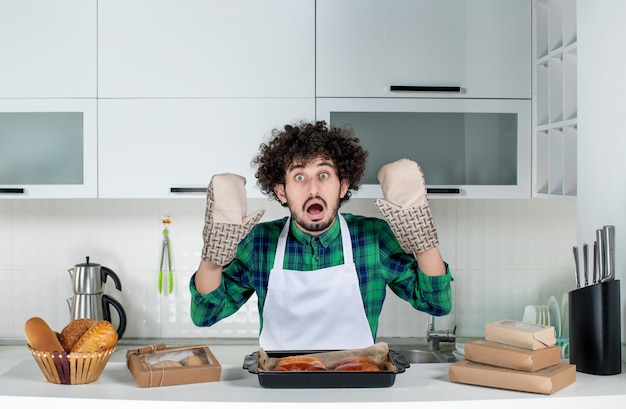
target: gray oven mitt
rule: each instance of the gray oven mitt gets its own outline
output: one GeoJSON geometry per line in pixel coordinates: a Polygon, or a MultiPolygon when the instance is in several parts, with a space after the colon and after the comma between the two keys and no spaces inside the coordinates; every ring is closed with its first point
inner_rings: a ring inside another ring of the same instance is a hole
{"type": "Polygon", "coordinates": [[[204,245],[201,258],[205,261],[224,266],[231,262],[235,256],[238,245],[258,222],[266,210],[259,210],[247,216],[247,201],[245,189],[246,178],[233,174],[219,174],[213,176],[207,190],[207,203],[205,217],[205,225],[203,231],[204,245]]]}
{"type": "Polygon", "coordinates": [[[438,246],[437,232],[433,221],[428,202],[424,176],[421,169],[417,163],[408,159],[402,159],[382,167],[378,174],[378,178],[385,198],[376,200],[376,205],[387,222],[404,250],[411,254],[416,254],[438,246]]]}

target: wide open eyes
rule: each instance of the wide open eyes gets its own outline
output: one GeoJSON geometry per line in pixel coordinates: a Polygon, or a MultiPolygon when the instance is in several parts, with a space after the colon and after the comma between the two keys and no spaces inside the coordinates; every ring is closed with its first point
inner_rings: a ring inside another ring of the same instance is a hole
{"type": "MultiPolygon", "coordinates": [[[[332,176],[327,172],[323,172],[319,174],[319,179],[322,180],[326,180],[330,178],[332,176]]],[[[302,182],[305,180],[305,176],[301,174],[297,174],[294,176],[294,180],[298,182],[302,182]]]]}

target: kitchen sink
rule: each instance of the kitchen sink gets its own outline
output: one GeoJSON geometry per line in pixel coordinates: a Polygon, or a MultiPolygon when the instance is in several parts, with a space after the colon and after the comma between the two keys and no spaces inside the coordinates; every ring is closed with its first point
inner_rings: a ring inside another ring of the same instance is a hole
{"type": "Polygon", "coordinates": [[[397,351],[401,354],[406,358],[407,362],[414,364],[419,363],[440,363],[439,357],[432,351],[412,349],[410,350],[405,350],[397,351]]]}
{"type": "Polygon", "coordinates": [[[415,345],[390,345],[390,349],[396,353],[395,360],[404,358],[409,364],[436,363],[452,363],[457,361],[456,357],[451,353],[454,349],[454,343],[449,348],[442,344],[440,349],[431,349],[427,344],[419,344],[415,345]]]}
{"type": "Polygon", "coordinates": [[[396,350],[397,353],[402,355],[406,360],[410,364],[433,363],[452,363],[458,361],[450,351],[442,351],[419,348],[412,348],[406,349],[404,348],[396,350]]]}

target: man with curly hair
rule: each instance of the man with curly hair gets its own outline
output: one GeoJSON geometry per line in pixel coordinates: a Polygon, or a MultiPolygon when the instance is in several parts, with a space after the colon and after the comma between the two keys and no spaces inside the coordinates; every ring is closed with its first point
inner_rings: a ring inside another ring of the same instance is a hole
{"type": "Polygon", "coordinates": [[[202,260],[190,283],[192,321],[199,326],[209,326],[236,312],[253,294],[257,293],[260,318],[260,346],[268,350],[350,349],[366,347],[375,343],[379,317],[388,287],[415,308],[432,315],[447,315],[451,308],[450,271],[439,253],[437,235],[428,204],[423,173],[415,162],[405,159],[384,166],[378,174],[385,199],[377,199],[376,205],[385,219],[339,213],[339,209],[359,187],[366,165],[367,154],[350,128],[327,128],[325,121],[285,126],[283,130],[274,130],[272,140],[260,145],[260,152],[253,162],[256,167],[257,184],[263,193],[278,201],[290,210],[290,217],[259,223],[264,210],[247,215],[244,178],[231,174],[215,175],[209,183],[202,260]]]}

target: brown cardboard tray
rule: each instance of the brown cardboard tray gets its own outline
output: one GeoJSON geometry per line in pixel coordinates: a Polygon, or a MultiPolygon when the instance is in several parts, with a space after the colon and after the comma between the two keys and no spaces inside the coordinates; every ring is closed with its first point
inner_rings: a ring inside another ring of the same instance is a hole
{"type": "Polygon", "coordinates": [[[562,360],[560,346],[549,346],[535,350],[531,350],[485,340],[475,340],[464,343],[465,360],[506,368],[525,371],[535,371],[559,364],[562,360]]]}
{"type": "MultiPolygon", "coordinates": [[[[378,372],[336,372],[332,371],[308,372],[287,372],[267,371],[259,368],[259,352],[256,351],[244,357],[243,369],[247,369],[250,373],[257,374],[260,386],[267,388],[379,388],[392,386],[395,382],[396,374],[404,372],[410,365],[406,360],[403,355],[395,351],[389,350],[387,356],[392,370],[386,370],[378,372]]],[[[271,358],[280,358],[291,356],[332,353],[337,351],[264,351],[271,358]]]]}
{"type": "Polygon", "coordinates": [[[449,378],[451,382],[503,389],[542,394],[552,394],[575,382],[576,376],[576,369],[575,365],[563,363],[555,365],[533,372],[515,370],[478,363],[467,360],[463,360],[449,365],[449,378]]]}

